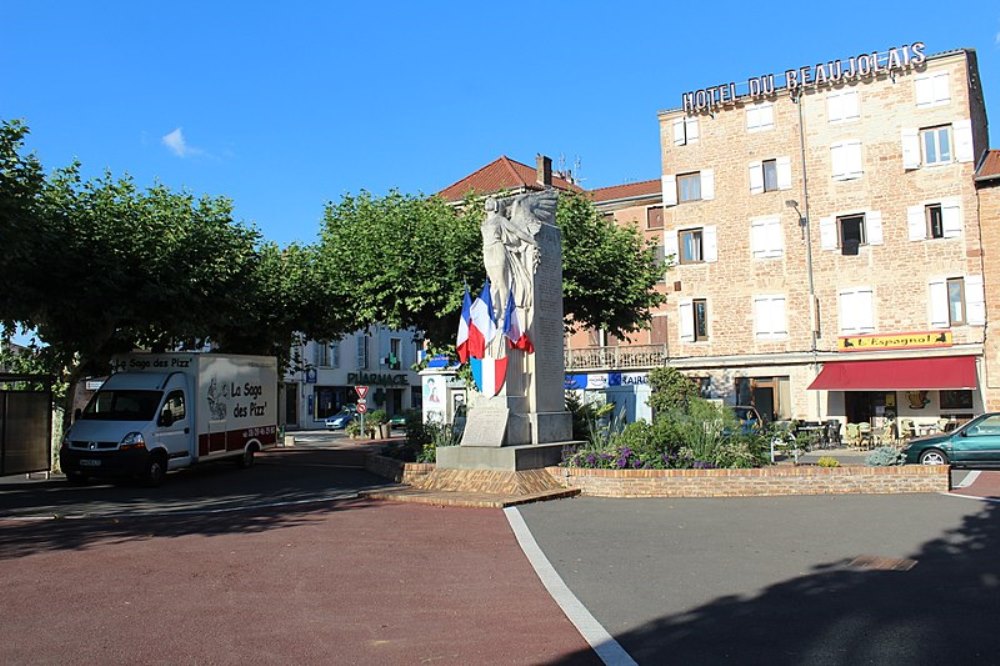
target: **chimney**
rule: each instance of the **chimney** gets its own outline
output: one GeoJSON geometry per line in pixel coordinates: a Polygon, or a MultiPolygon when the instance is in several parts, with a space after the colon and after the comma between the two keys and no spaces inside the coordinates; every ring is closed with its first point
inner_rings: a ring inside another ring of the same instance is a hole
{"type": "Polygon", "coordinates": [[[536,154],[536,180],[538,184],[544,187],[550,187],[552,184],[552,159],[541,154],[536,154]]]}

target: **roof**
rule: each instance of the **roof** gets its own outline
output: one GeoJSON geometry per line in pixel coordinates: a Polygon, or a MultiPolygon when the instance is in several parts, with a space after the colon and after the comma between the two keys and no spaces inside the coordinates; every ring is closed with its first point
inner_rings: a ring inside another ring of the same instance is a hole
{"type": "Polygon", "coordinates": [[[975,174],[975,181],[983,181],[996,179],[1000,178],[1000,150],[988,150],[985,154],[975,174]]]}
{"type": "Polygon", "coordinates": [[[660,178],[639,182],[617,185],[594,189],[589,192],[591,199],[597,203],[662,195],[662,184],[660,178]]]}
{"type": "MultiPolygon", "coordinates": [[[[544,189],[537,181],[535,168],[513,160],[504,155],[437,193],[447,201],[460,201],[470,192],[485,194],[508,190],[539,190],[544,189]]],[[[552,172],[552,186],[557,189],[583,192],[582,188],[552,172]]]]}

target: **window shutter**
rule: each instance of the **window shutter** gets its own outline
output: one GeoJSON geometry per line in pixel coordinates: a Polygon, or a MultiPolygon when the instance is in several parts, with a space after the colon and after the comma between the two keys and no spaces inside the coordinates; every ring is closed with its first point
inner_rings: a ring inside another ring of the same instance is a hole
{"type": "Polygon", "coordinates": [[[691,299],[687,299],[679,302],[679,333],[681,342],[694,342],[694,327],[693,304],[691,299]]]}
{"type": "Polygon", "coordinates": [[[836,143],[831,146],[831,153],[832,175],[834,179],[844,179],[846,172],[846,166],[844,156],[844,144],[840,143],[836,143]]]}
{"type": "Polygon", "coordinates": [[[772,257],[778,257],[782,256],[784,252],[783,231],[779,216],[771,217],[769,223],[765,226],[767,243],[767,256],[772,257]]]}
{"type": "Polygon", "coordinates": [[[870,333],[875,331],[874,316],[874,301],[872,288],[857,290],[855,294],[855,320],[859,333],[870,333]]]}
{"type": "Polygon", "coordinates": [[[695,117],[690,117],[685,119],[686,127],[686,135],[688,143],[694,142],[699,139],[699,120],[695,117]]]}
{"type": "Polygon", "coordinates": [[[770,301],[772,333],[776,335],[787,335],[787,321],[785,303],[785,297],[774,297],[770,301]]]}
{"type": "Polygon", "coordinates": [[[958,197],[952,197],[942,201],[942,225],[945,238],[953,238],[962,235],[963,223],[960,200],[958,197]]]}
{"type": "Polygon", "coordinates": [[[867,211],[865,217],[865,227],[867,242],[870,245],[883,245],[883,239],[882,216],[881,211],[867,211]]]}
{"type": "Polygon", "coordinates": [[[664,252],[667,258],[673,256],[672,262],[675,265],[679,263],[679,249],[678,232],[675,230],[665,232],[664,237],[664,252]]]}
{"type": "Polygon", "coordinates": [[[840,332],[843,334],[855,334],[859,331],[855,316],[854,297],[855,291],[844,291],[839,294],[838,304],[839,308],[839,318],[840,332]]]}
{"type": "Polygon", "coordinates": [[[950,323],[948,303],[947,285],[945,280],[937,280],[929,282],[929,301],[930,327],[939,329],[948,328],[950,323]]]}
{"type": "Polygon", "coordinates": [[[984,287],[983,276],[979,275],[965,276],[964,281],[964,285],[966,304],[966,319],[968,324],[980,326],[985,324],[985,310],[984,287]]]}
{"type": "Polygon", "coordinates": [[[902,128],[901,135],[903,166],[905,170],[910,170],[919,168],[921,163],[921,156],[919,134],[919,130],[915,128],[902,128]]]}
{"type": "Polygon", "coordinates": [[[755,298],[754,303],[754,328],[755,336],[759,337],[763,337],[770,332],[769,321],[769,301],[765,298],[755,298]]]}
{"type": "Polygon", "coordinates": [[[862,176],[863,172],[862,146],[860,141],[851,141],[845,143],[845,152],[846,172],[845,177],[850,178],[857,178],[862,176]]]}
{"type": "Polygon", "coordinates": [[[773,105],[770,103],[766,103],[759,108],[758,120],[760,129],[766,129],[773,128],[774,124],[773,105]]]}
{"type": "Polygon", "coordinates": [[[778,157],[776,161],[777,173],[777,185],[780,190],[784,190],[791,189],[792,185],[791,166],[791,157],[778,157]]]}
{"type": "Polygon", "coordinates": [[[842,120],[844,116],[843,109],[843,92],[832,92],[827,95],[828,109],[828,122],[836,122],[842,120]]]}
{"type": "Polygon", "coordinates": [[[672,206],[677,205],[677,196],[676,175],[664,175],[661,180],[662,182],[662,190],[663,202],[665,206],[672,206]]]}
{"type": "Polygon", "coordinates": [[[859,94],[857,90],[850,90],[842,93],[841,100],[841,118],[844,120],[852,120],[860,118],[859,94]]]}
{"type": "Polygon", "coordinates": [[[826,250],[835,250],[838,246],[836,219],[832,216],[820,218],[820,231],[821,249],[826,250]]]}
{"type": "Polygon", "coordinates": [[[673,141],[674,145],[685,145],[686,141],[685,124],[685,119],[681,118],[673,121],[673,141]]]}
{"type": "Polygon", "coordinates": [[[933,103],[943,103],[950,100],[950,79],[948,73],[944,72],[933,76],[931,80],[933,103]]]}
{"type": "Polygon", "coordinates": [[[714,169],[705,169],[700,172],[701,178],[701,198],[704,200],[709,200],[714,199],[715,195],[714,190],[714,169]]]}
{"type": "Polygon", "coordinates": [[[915,88],[916,104],[918,107],[931,105],[933,102],[933,84],[929,76],[924,76],[915,79],[915,88]]]}
{"type": "Polygon", "coordinates": [[[761,161],[757,161],[749,163],[750,193],[753,194],[761,194],[764,190],[764,183],[762,165],[761,161]]]}
{"type": "Polygon", "coordinates": [[[910,241],[921,241],[926,239],[927,235],[927,225],[925,207],[921,205],[907,207],[907,213],[908,235],[910,241]]]}
{"type": "Polygon", "coordinates": [[[955,146],[955,154],[957,162],[972,162],[974,158],[973,151],[973,143],[971,121],[970,119],[961,119],[953,122],[953,134],[955,146]]]}
{"type": "Polygon", "coordinates": [[[755,131],[759,125],[759,113],[757,105],[752,105],[747,107],[746,112],[747,131],[755,131]]]}
{"type": "Polygon", "coordinates": [[[702,228],[703,260],[706,262],[716,262],[718,258],[717,237],[717,230],[715,225],[708,225],[702,228]]]}
{"type": "Polygon", "coordinates": [[[763,219],[751,220],[750,239],[751,251],[754,258],[763,258],[767,256],[766,228],[763,219]]]}

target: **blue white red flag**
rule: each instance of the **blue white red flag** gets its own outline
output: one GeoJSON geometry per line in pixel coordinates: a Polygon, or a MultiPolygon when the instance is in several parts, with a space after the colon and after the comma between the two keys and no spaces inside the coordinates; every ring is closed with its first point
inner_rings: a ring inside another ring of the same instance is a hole
{"type": "Polygon", "coordinates": [[[493,340],[497,333],[497,328],[493,316],[493,308],[488,279],[484,284],[481,294],[472,304],[470,308],[470,317],[468,347],[469,358],[482,359],[486,352],[487,345],[493,340]]]}
{"type": "Polygon", "coordinates": [[[464,295],[457,337],[456,350],[461,363],[467,363],[469,356],[469,344],[471,317],[471,297],[467,286],[464,295]]]}
{"type": "Polygon", "coordinates": [[[471,358],[469,362],[477,388],[481,392],[488,397],[492,397],[498,394],[505,383],[508,357],[494,359],[488,355],[481,359],[471,358]]]}
{"type": "Polygon", "coordinates": [[[508,340],[511,347],[522,350],[526,353],[532,353],[534,349],[533,345],[527,334],[522,331],[514,304],[513,294],[512,289],[508,296],[507,304],[505,312],[503,328],[503,334],[508,340]]]}

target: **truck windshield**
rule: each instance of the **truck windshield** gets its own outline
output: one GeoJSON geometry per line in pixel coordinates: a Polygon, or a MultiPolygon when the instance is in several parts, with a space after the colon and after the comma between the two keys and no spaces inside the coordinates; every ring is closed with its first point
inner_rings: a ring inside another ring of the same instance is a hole
{"type": "Polygon", "coordinates": [[[135,421],[149,421],[153,418],[162,398],[162,392],[158,391],[130,390],[107,390],[98,392],[87,405],[81,415],[81,419],[135,421]]]}

